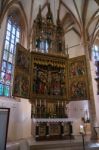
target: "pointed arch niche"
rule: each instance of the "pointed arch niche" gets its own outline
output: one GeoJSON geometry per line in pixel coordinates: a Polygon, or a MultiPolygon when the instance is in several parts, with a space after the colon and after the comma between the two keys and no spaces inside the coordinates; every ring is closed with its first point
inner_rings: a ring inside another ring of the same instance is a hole
{"type": "Polygon", "coordinates": [[[25,45],[25,37],[27,37],[26,34],[27,26],[25,14],[23,10],[22,6],[19,2],[19,4],[12,4],[11,2],[11,5],[5,6],[5,10],[4,10],[3,14],[5,18],[7,17],[6,21],[5,30],[4,38],[3,43],[1,58],[1,62],[0,79],[0,96],[12,97],[12,90],[13,84],[12,86],[13,80],[13,76],[14,66],[16,51],[16,44],[18,43],[22,43],[20,44],[25,45]]]}

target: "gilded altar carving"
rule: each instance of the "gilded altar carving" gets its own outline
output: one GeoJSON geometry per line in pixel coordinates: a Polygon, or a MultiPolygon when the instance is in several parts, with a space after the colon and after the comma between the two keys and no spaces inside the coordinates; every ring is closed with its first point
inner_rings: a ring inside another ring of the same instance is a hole
{"type": "Polygon", "coordinates": [[[13,95],[18,97],[29,98],[32,103],[33,98],[35,102],[35,100],[44,100],[46,99],[48,101],[55,102],[59,100],[62,102],[63,101],[70,100],[80,100],[89,99],[88,88],[88,80],[87,73],[86,60],[84,55],[70,59],[67,58],[69,57],[63,56],[54,56],[50,54],[45,54],[37,52],[30,52],[25,49],[19,44],[18,44],[17,48],[17,52],[15,66],[14,82],[13,95]]]}
{"type": "Polygon", "coordinates": [[[64,30],[59,17],[59,11],[58,9],[56,24],[54,24],[53,19],[53,15],[51,11],[50,4],[51,3],[48,3],[48,7],[47,10],[48,10],[45,19],[42,15],[41,7],[40,5],[39,9],[36,19],[34,20],[33,29],[32,46],[32,51],[34,51],[44,53],[48,53],[56,55],[64,55],[65,53],[65,45],[64,30]]]}

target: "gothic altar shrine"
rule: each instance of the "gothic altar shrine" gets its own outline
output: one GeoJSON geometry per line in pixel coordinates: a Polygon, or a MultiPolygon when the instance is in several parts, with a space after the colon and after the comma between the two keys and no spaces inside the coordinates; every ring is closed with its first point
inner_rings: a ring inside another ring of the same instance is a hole
{"type": "Polygon", "coordinates": [[[62,137],[66,137],[62,135],[70,135],[71,131],[70,130],[71,125],[68,116],[67,109],[66,105],[71,101],[82,100],[89,100],[88,79],[86,60],[86,56],[84,55],[73,58],[69,58],[68,51],[65,47],[65,42],[64,31],[61,24],[59,17],[59,13],[58,13],[56,25],[53,22],[53,16],[50,8],[50,4],[48,4],[48,11],[45,18],[42,17],[41,10],[40,6],[39,11],[33,25],[33,35],[31,40],[32,44],[32,51],[25,49],[21,44],[17,44],[16,52],[15,67],[14,73],[13,92],[13,96],[22,98],[29,99],[32,106],[31,116],[32,120],[32,124],[35,128],[34,133],[37,140],[37,137],[44,137],[45,140],[48,137],[56,139],[62,137]],[[49,118],[53,118],[52,120],[49,118]]]}

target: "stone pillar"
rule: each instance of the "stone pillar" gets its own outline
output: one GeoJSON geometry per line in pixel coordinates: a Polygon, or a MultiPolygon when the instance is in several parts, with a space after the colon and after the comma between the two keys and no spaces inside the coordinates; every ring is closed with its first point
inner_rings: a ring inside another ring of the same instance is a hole
{"type": "Polygon", "coordinates": [[[91,130],[91,138],[92,140],[96,140],[97,138],[97,136],[94,129],[94,126],[96,122],[96,115],[95,100],[93,90],[92,77],[91,70],[90,61],[89,48],[88,44],[85,43],[84,48],[85,53],[86,57],[87,65],[88,74],[88,78],[89,82],[88,80],[89,84],[88,82],[89,86],[89,110],[90,116],[91,130]]]}

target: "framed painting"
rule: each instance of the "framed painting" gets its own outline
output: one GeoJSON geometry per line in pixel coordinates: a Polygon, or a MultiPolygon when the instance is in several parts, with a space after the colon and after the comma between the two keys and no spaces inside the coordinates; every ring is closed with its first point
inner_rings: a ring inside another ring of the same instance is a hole
{"type": "Polygon", "coordinates": [[[88,84],[89,83],[88,78],[87,69],[86,58],[84,54],[83,56],[81,56],[69,59],[68,66],[68,80],[69,78],[68,83],[68,94],[69,92],[68,99],[71,100],[84,100],[89,99],[88,84]]]}
{"type": "Polygon", "coordinates": [[[31,59],[30,51],[29,51],[22,46],[18,43],[16,47],[16,51],[15,64],[15,69],[18,69],[24,72],[24,73],[28,73],[26,74],[30,73],[30,69],[31,59]]]}
{"type": "Polygon", "coordinates": [[[85,55],[81,56],[80,56],[73,58],[69,59],[69,63],[68,67],[69,65],[68,72],[69,76],[67,77],[72,78],[86,76],[87,74],[87,68],[85,55]]]}
{"type": "Polygon", "coordinates": [[[15,73],[14,77],[13,92],[13,96],[18,97],[25,98],[29,99],[30,97],[30,79],[29,75],[28,75],[23,72],[17,70],[15,73]]]}
{"type": "Polygon", "coordinates": [[[87,83],[86,78],[79,78],[77,79],[73,79],[69,81],[69,100],[87,100],[89,98],[88,93],[88,84],[87,86],[88,82],[87,83]]]}
{"type": "Polygon", "coordinates": [[[13,91],[12,95],[16,97],[27,98],[27,99],[30,98],[30,76],[31,60],[31,56],[29,51],[24,48],[24,47],[19,44],[17,44],[16,51],[15,66],[14,74],[13,87],[13,91]]]}

